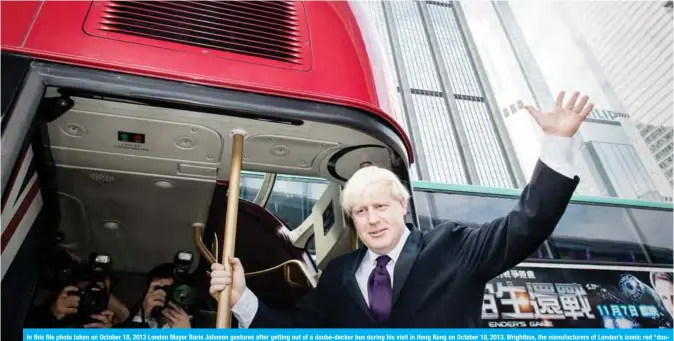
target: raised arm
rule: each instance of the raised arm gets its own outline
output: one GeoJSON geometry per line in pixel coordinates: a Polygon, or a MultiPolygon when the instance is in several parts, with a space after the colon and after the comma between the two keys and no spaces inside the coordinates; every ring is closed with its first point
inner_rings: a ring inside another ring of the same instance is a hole
{"type": "Polygon", "coordinates": [[[564,92],[560,92],[554,109],[548,113],[542,113],[531,107],[526,107],[544,131],[541,147],[541,155],[529,183],[524,189],[517,204],[509,213],[476,229],[465,229],[458,258],[471,272],[487,281],[521,262],[538,249],[551,234],[564,213],[579,181],[573,169],[573,145],[572,138],[593,107],[586,95],[578,102],[579,93],[573,93],[566,106],[562,106],[564,92]]]}

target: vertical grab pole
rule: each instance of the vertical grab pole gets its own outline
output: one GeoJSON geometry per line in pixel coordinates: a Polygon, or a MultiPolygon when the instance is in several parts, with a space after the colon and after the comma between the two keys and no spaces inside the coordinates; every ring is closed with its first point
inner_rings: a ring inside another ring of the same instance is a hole
{"type": "MultiPolygon", "coordinates": [[[[233,256],[235,244],[238,213],[240,181],[243,147],[244,133],[235,131],[232,136],[233,141],[227,203],[223,250],[221,263],[224,265],[226,271],[231,273],[232,269],[229,261],[229,257],[233,256]]],[[[228,285],[219,295],[217,315],[216,328],[231,328],[231,292],[232,286],[228,285]]]]}

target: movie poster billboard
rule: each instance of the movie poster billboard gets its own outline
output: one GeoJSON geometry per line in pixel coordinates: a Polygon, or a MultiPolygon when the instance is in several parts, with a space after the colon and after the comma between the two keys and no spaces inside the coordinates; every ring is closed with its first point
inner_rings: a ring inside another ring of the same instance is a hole
{"type": "Polygon", "coordinates": [[[626,270],[543,267],[537,266],[519,266],[500,275],[489,282],[485,289],[482,311],[482,322],[484,328],[538,328],[542,327],[561,328],[673,328],[672,312],[673,286],[671,269],[626,270]]]}

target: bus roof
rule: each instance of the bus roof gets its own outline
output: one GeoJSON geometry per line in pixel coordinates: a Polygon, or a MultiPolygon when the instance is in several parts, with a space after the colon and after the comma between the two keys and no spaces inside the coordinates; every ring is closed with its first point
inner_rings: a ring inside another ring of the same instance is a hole
{"type": "Polygon", "coordinates": [[[366,16],[359,15],[350,2],[217,2],[184,4],[180,2],[104,1],[88,2],[74,1],[44,2],[2,2],[2,48],[6,51],[30,55],[44,60],[196,84],[348,106],[373,114],[392,127],[404,143],[409,163],[413,163],[413,149],[408,136],[394,118],[398,116],[397,97],[381,65],[383,50],[379,48],[367,25],[363,25],[366,16]]]}

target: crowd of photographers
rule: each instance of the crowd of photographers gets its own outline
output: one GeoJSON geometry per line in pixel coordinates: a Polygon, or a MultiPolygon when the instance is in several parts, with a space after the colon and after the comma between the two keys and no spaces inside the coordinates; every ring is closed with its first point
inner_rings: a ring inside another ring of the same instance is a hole
{"type": "Polygon", "coordinates": [[[106,254],[92,254],[88,260],[82,260],[72,254],[58,250],[51,258],[48,275],[43,279],[27,317],[25,327],[30,328],[193,328],[193,317],[188,312],[195,302],[196,290],[189,271],[192,261],[192,254],[188,252],[178,252],[173,263],[159,264],[148,273],[145,291],[138,303],[128,307],[113,294],[116,282],[112,274],[112,259],[106,254]]]}

